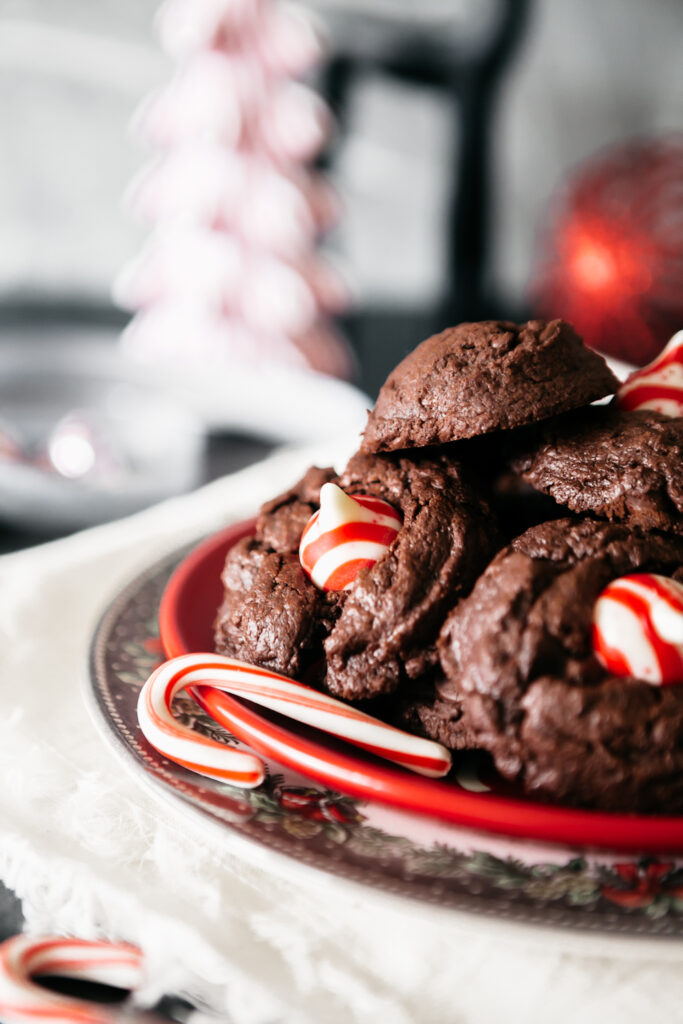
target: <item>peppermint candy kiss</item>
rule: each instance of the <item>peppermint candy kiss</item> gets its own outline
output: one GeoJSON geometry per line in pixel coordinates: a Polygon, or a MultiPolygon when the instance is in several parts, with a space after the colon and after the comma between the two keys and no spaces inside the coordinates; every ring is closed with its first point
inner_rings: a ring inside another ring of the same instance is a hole
{"type": "Polygon", "coordinates": [[[320,491],[320,509],[311,517],[302,534],[299,553],[302,566],[313,582],[323,590],[342,590],[349,586],[362,568],[371,567],[386,553],[402,525],[401,518],[391,505],[379,499],[363,494],[349,496],[334,483],[326,483],[320,491]]]}
{"type": "Polygon", "coordinates": [[[643,409],[651,409],[671,417],[683,416],[683,330],[675,334],[655,360],[630,376],[619,389],[617,393],[617,403],[621,409],[628,411],[643,409]]]}
{"type": "Polygon", "coordinates": [[[593,623],[593,649],[599,660],[608,671],[617,676],[638,678],[654,685],[668,685],[683,683],[683,586],[670,578],[649,574],[634,574],[619,578],[608,585],[595,603],[593,623]]]}

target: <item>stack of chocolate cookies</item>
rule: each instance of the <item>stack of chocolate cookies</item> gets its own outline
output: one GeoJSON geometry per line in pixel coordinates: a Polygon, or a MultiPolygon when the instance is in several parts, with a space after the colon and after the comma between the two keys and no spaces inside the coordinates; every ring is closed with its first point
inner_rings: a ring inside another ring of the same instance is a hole
{"type": "Polygon", "coordinates": [[[500,774],[541,798],[592,807],[671,813],[683,811],[683,685],[658,686],[642,679],[610,673],[595,653],[593,611],[597,600],[611,580],[643,572],[683,581],[683,418],[589,404],[614,394],[620,385],[603,361],[563,321],[489,322],[458,325],[426,340],[390,374],[370,415],[360,448],[339,476],[331,469],[311,468],[297,485],[261,508],[255,534],[230,549],[223,574],[224,598],[215,623],[216,651],[298,678],[351,702],[369,702],[372,712],[457,749],[488,750],[500,774]],[[320,590],[303,569],[298,555],[302,531],[319,506],[321,486],[328,483],[386,501],[402,516],[402,527],[384,554],[341,591],[320,590]]]}

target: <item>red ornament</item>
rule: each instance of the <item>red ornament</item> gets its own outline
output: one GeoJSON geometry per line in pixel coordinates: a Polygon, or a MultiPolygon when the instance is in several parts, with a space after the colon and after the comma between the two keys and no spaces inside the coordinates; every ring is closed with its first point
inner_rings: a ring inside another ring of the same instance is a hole
{"type": "Polygon", "coordinates": [[[547,318],[562,317],[573,324],[589,346],[640,366],[655,357],[673,333],[683,327],[683,135],[661,140],[629,142],[596,156],[579,170],[557,206],[545,240],[542,259],[531,288],[533,312],[547,318]]]}

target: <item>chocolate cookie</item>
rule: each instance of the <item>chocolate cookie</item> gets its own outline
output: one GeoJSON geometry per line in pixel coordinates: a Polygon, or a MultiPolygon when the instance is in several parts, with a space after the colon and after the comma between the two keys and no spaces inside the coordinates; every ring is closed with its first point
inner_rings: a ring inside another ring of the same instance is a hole
{"type": "Polygon", "coordinates": [[[538,426],[513,455],[511,466],[527,483],[575,512],[591,512],[611,520],[623,521],[649,529],[671,530],[683,534],[683,418],[673,419],[652,411],[624,412],[612,407],[592,407],[544,422],[538,426]]]}
{"type": "Polygon", "coordinates": [[[364,452],[392,451],[444,443],[526,424],[581,406],[616,391],[619,384],[601,357],[586,348],[571,326],[560,320],[547,322],[536,320],[520,325],[505,321],[466,323],[448,329],[424,341],[395,368],[380,391],[375,408],[370,414],[361,446],[364,452]]]}
{"type": "Polygon", "coordinates": [[[348,590],[326,593],[313,585],[300,567],[297,548],[303,528],[318,504],[320,487],[333,477],[330,470],[310,470],[297,486],[261,509],[255,538],[243,540],[228,553],[223,576],[224,600],[215,625],[216,650],[297,677],[313,671],[317,682],[333,693],[355,701],[392,692],[405,680],[421,678],[437,664],[436,639],[446,613],[461,594],[466,593],[499,544],[497,531],[486,506],[465,482],[460,465],[447,458],[356,455],[336,482],[349,493],[363,492],[386,500],[402,514],[402,527],[386,555],[368,569],[363,569],[348,590]]]}
{"type": "Polygon", "coordinates": [[[610,677],[594,656],[591,643],[592,613],[596,599],[610,580],[634,572],[653,572],[668,576],[683,576],[683,538],[592,520],[565,519],[543,524],[527,531],[497,555],[471,591],[451,612],[440,635],[439,651],[447,682],[438,688],[439,701],[462,703],[474,742],[491,753],[502,776],[520,782],[527,792],[551,799],[601,808],[672,812],[683,810],[683,686],[655,686],[635,679],[610,677]]]}
{"type": "Polygon", "coordinates": [[[485,504],[465,481],[460,463],[432,454],[428,457],[390,457],[355,455],[340,478],[340,486],[349,492],[362,491],[387,501],[402,513],[403,525],[387,554],[370,569],[362,571],[344,597],[342,611],[324,645],[327,661],[326,688],[336,695],[355,700],[395,691],[404,679],[418,679],[437,663],[435,641],[446,613],[459,596],[468,592],[477,576],[499,544],[497,528],[485,504]]]}
{"type": "Polygon", "coordinates": [[[453,751],[470,750],[478,746],[468,725],[463,703],[450,694],[448,699],[444,700],[435,695],[433,686],[424,688],[417,698],[403,702],[395,716],[397,726],[417,734],[436,740],[453,751]]]}
{"type": "Polygon", "coordinates": [[[293,677],[302,677],[323,655],[322,643],[338,611],[339,595],[325,593],[314,586],[301,568],[298,552],[301,531],[318,505],[320,488],[327,481],[335,478],[333,470],[312,467],[295,487],[263,506],[258,518],[255,537],[243,539],[229,550],[222,576],[224,598],[216,619],[214,630],[216,651],[293,677]]]}
{"type": "Polygon", "coordinates": [[[256,530],[256,538],[269,549],[282,554],[298,554],[301,535],[309,519],[319,505],[321,487],[326,483],[337,479],[335,472],[331,467],[323,469],[314,466],[309,469],[301,480],[292,488],[263,505],[259,513],[256,530]]]}

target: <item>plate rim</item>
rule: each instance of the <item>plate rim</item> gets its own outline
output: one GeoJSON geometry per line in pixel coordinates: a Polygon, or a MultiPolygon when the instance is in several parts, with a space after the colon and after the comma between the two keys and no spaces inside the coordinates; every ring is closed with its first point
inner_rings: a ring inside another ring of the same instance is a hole
{"type": "MultiPolygon", "coordinates": [[[[345,860],[336,844],[331,855],[309,848],[308,839],[292,839],[293,833],[267,824],[254,833],[251,826],[216,815],[213,800],[209,808],[168,777],[169,768],[144,741],[132,721],[120,721],[119,695],[143,684],[135,658],[130,666],[137,677],[119,680],[119,671],[127,667],[106,662],[121,657],[120,624],[130,605],[138,604],[147,586],[154,584],[153,616],[156,621],[162,592],[174,568],[192,547],[186,542],[152,564],[114,594],[103,609],[91,640],[87,666],[83,670],[86,704],[107,744],[142,786],[192,821],[205,820],[215,835],[224,834],[228,847],[236,856],[265,854],[262,866],[294,881],[305,879],[310,867],[350,886],[348,893],[363,899],[382,898],[387,906],[398,895],[408,910],[456,914],[462,928],[470,930],[473,922],[480,919],[483,928],[504,926],[509,941],[546,942],[551,935],[567,953],[589,944],[599,956],[609,940],[611,950],[624,957],[651,955],[653,939],[664,956],[681,960],[680,915],[670,907],[665,913],[650,914],[650,904],[661,898],[655,895],[642,910],[635,911],[608,897],[607,904],[599,893],[589,901],[560,898],[556,894],[528,893],[526,887],[494,887],[482,903],[483,875],[475,871],[473,884],[451,888],[441,883],[438,871],[430,881],[412,870],[405,880],[384,875],[384,859],[358,863],[345,860]]],[[[573,871],[575,856],[582,860],[588,877],[602,889],[601,871],[609,870],[612,883],[623,856],[611,850],[611,854],[522,842],[491,849],[485,833],[454,830],[448,844],[465,857],[492,855],[515,867],[519,856],[533,885],[533,866],[562,872],[573,871]]],[[[135,639],[146,664],[154,653],[148,646],[150,636],[159,637],[156,625],[151,634],[137,610],[135,639]]],[[[652,858],[626,865],[642,875],[652,858]]],[[[144,603],[142,615],[148,617],[151,609],[144,603]]],[[[373,802],[364,801],[371,815],[373,802]]],[[[387,836],[394,834],[389,824],[387,836]]]]}
{"type": "MultiPolygon", "coordinates": [[[[196,700],[227,729],[260,753],[311,778],[362,799],[373,800],[413,813],[418,813],[456,825],[511,837],[605,851],[638,854],[680,853],[683,849],[683,816],[647,816],[634,813],[593,810],[532,802],[519,798],[469,792],[450,788],[444,794],[441,781],[413,775],[404,770],[370,762],[362,753],[329,751],[323,744],[297,736],[239,700],[212,687],[193,687],[196,700]],[[292,747],[302,749],[323,768],[316,773],[288,752],[292,747]],[[368,786],[368,766],[373,772],[368,786]],[[332,762],[332,774],[324,766],[332,762]]],[[[160,640],[168,658],[190,652],[184,641],[182,631],[182,600],[193,578],[200,572],[208,559],[253,533],[255,517],[232,524],[205,538],[184,557],[172,573],[162,595],[159,611],[160,640]]]]}

